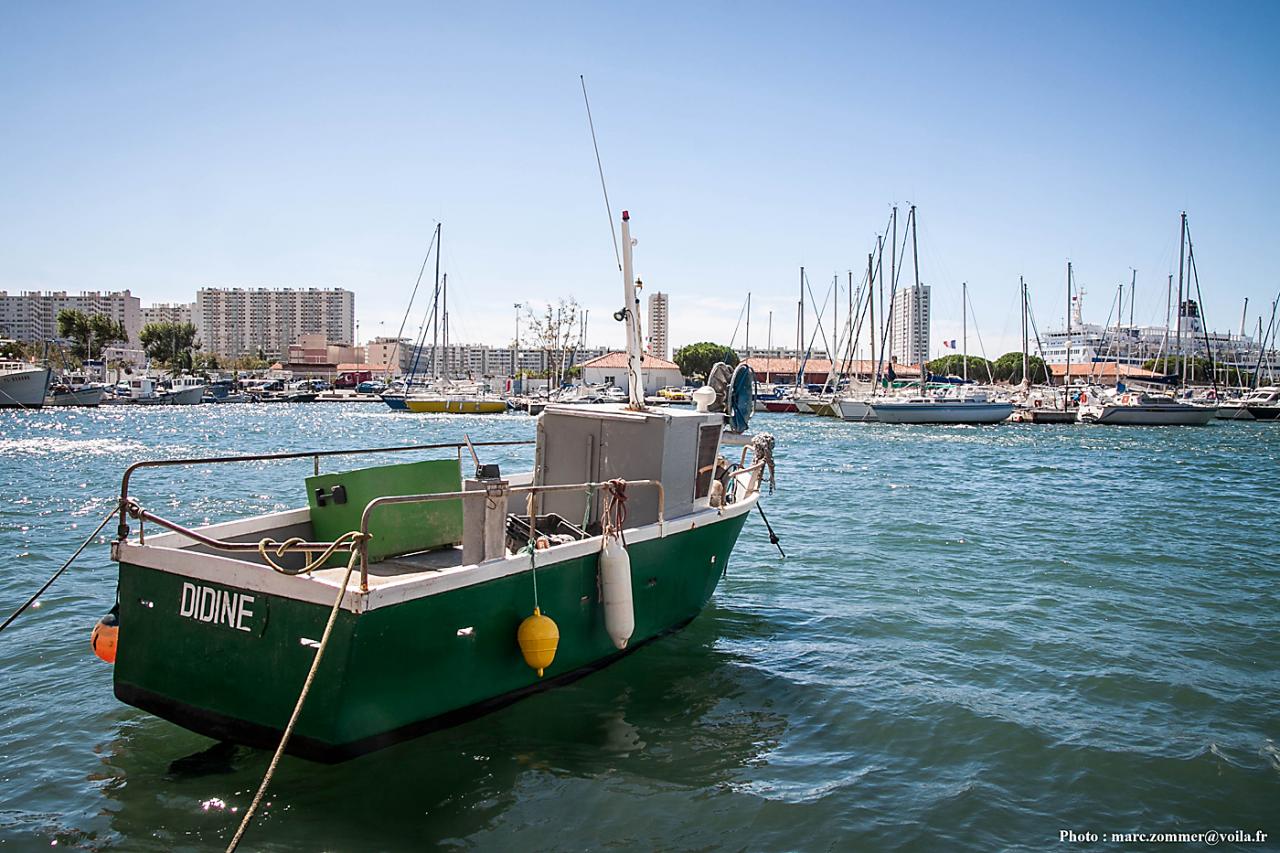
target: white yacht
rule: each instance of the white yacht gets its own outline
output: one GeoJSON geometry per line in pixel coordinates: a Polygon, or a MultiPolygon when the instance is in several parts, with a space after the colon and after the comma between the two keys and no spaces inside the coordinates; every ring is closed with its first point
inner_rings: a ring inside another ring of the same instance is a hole
{"type": "Polygon", "coordinates": [[[1280,419],[1280,386],[1267,386],[1258,389],[1243,398],[1241,402],[1250,419],[1259,420],[1275,420],[1280,419]]]}
{"type": "Polygon", "coordinates": [[[25,362],[8,360],[0,362],[0,408],[39,408],[43,405],[51,374],[50,368],[25,362]]]}
{"type": "Polygon", "coordinates": [[[203,378],[189,375],[184,375],[173,378],[170,388],[159,392],[163,403],[170,405],[193,405],[202,403],[207,384],[203,378]]]}
{"type": "Polygon", "coordinates": [[[934,396],[920,396],[902,399],[886,399],[873,401],[870,405],[876,419],[886,423],[913,424],[995,424],[1003,421],[1011,415],[1014,407],[1011,402],[993,398],[987,390],[962,385],[958,391],[934,396]]]}
{"type": "Polygon", "coordinates": [[[1121,425],[1205,425],[1214,419],[1218,411],[1218,406],[1183,402],[1166,395],[1155,395],[1140,391],[1129,391],[1117,393],[1112,389],[1103,390],[1092,389],[1081,394],[1078,418],[1081,423],[1121,425]]]}

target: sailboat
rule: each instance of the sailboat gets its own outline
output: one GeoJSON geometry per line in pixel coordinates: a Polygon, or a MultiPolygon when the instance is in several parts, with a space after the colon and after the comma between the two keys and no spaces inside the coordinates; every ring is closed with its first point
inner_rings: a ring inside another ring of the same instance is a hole
{"type": "MultiPolygon", "coordinates": [[[[988,390],[966,384],[948,388],[944,393],[895,399],[877,398],[872,401],[871,408],[877,420],[886,423],[910,424],[994,424],[1005,420],[1013,412],[1013,403],[995,398],[988,390]]],[[[918,258],[916,208],[913,204],[909,213],[908,226],[911,230],[913,258],[918,258]]],[[[918,313],[921,305],[918,260],[913,262],[915,282],[915,304],[918,313]]],[[[967,383],[967,289],[962,309],[965,313],[966,341],[964,356],[964,378],[967,383]]],[[[922,354],[920,366],[922,389],[929,373],[922,354]]],[[[916,326],[922,325],[921,317],[916,316],[916,326]]]]}
{"type": "MultiPolygon", "coordinates": [[[[1205,425],[1214,420],[1218,412],[1217,404],[1194,403],[1176,399],[1170,394],[1156,394],[1143,390],[1126,390],[1117,382],[1117,388],[1095,389],[1090,394],[1082,393],[1078,415],[1079,420],[1084,423],[1110,425],[1144,425],[1163,426],[1186,425],[1205,425]]],[[[1184,261],[1189,261],[1194,269],[1194,258],[1185,211],[1181,216],[1181,240],[1178,288],[1178,316],[1177,339],[1184,375],[1188,375],[1187,359],[1182,348],[1184,261]]],[[[1119,355],[1117,347],[1117,369],[1119,364],[1119,355]]]]}
{"type": "MultiPolygon", "coordinates": [[[[1052,379],[1046,370],[1047,388],[1033,388],[1029,371],[1029,341],[1030,311],[1028,291],[1025,281],[1020,276],[1020,289],[1022,304],[1022,352],[1023,356],[1021,398],[1011,418],[1015,422],[1039,424],[1077,423],[1077,412],[1070,404],[1068,389],[1069,381],[1070,345],[1068,332],[1068,352],[1067,356],[1068,372],[1064,377],[1064,386],[1060,395],[1052,385],[1052,379]]],[[[1068,261],[1068,331],[1070,326],[1071,266],[1068,261]]]]}
{"type": "MultiPolygon", "coordinates": [[[[362,450],[319,449],[266,456],[189,460],[189,464],[260,464],[263,459],[347,459],[362,453],[409,452],[438,458],[317,474],[293,485],[308,506],[196,528],[185,527],[139,502],[129,487],[155,465],[181,465],[183,460],[141,461],[126,469],[120,496],[121,517],[111,556],[119,563],[118,640],[113,650],[115,695],[122,701],[209,737],[289,752],[319,761],[339,761],[476,717],[540,691],[582,678],[694,620],[713,595],[772,461],[771,444],[727,432],[725,413],[709,411],[709,388],[695,408],[645,406],[640,371],[642,337],[628,213],[622,212],[621,235],[629,389],[627,404],[548,405],[539,418],[535,442],[459,442],[362,450]],[[536,444],[533,470],[513,474],[479,458],[494,444],[536,444]],[[473,475],[460,469],[464,451],[477,463],[473,475]]],[[[751,408],[729,391],[728,411],[751,408]]]]}

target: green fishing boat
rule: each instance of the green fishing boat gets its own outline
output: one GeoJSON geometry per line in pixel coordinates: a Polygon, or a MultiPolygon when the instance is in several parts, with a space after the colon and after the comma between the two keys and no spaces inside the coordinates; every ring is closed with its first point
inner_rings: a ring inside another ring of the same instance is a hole
{"type": "Polygon", "coordinates": [[[321,761],[339,761],[477,716],[549,687],[577,679],[694,620],[712,595],[771,464],[771,439],[741,435],[751,405],[749,376],[733,383],[726,400],[705,392],[695,409],[644,409],[640,361],[639,312],[624,213],[624,272],[630,404],[548,406],[537,422],[534,470],[510,475],[480,458],[491,445],[466,443],[137,463],[126,472],[120,496],[122,516],[112,555],[119,564],[113,686],[118,699],[211,738],[273,748],[293,721],[287,752],[321,761]],[[130,494],[130,481],[156,465],[255,463],[263,458],[317,457],[316,475],[305,479],[306,507],[196,528],[186,528],[140,505],[130,494]],[[405,463],[319,473],[319,462],[394,451],[424,456],[405,463]]]}

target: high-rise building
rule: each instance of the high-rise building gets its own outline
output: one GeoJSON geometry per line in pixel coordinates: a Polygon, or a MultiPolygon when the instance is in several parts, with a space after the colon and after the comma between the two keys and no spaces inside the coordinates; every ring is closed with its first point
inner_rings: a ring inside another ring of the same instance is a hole
{"type": "Polygon", "coordinates": [[[42,342],[58,337],[57,315],[63,310],[77,310],[89,315],[100,314],[123,324],[131,342],[136,344],[142,327],[140,299],[128,290],[116,292],[84,292],[73,294],[65,292],[24,292],[12,295],[5,291],[0,291],[0,336],[24,342],[42,342]]]}
{"type": "Polygon", "coordinates": [[[926,285],[906,287],[896,295],[893,301],[890,336],[891,344],[890,354],[901,364],[916,365],[928,361],[930,350],[930,287],[926,285]]]}
{"type": "Polygon", "coordinates": [[[157,303],[141,308],[143,326],[152,323],[172,322],[177,323],[194,323],[195,303],[157,303]]]}
{"type": "Polygon", "coordinates": [[[288,346],[304,334],[322,334],[328,342],[336,344],[354,344],[354,292],[338,288],[272,289],[264,288],[201,288],[197,294],[194,320],[204,351],[228,358],[261,352],[268,357],[279,357],[287,352],[288,346]]]}
{"type": "Polygon", "coordinates": [[[654,292],[648,296],[648,328],[649,352],[658,358],[667,359],[669,342],[668,334],[669,326],[668,295],[661,292],[654,292]]]}

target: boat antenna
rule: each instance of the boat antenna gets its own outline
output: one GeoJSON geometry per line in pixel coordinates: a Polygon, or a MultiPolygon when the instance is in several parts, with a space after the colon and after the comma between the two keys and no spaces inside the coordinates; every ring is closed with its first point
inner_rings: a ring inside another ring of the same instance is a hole
{"type": "Polygon", "coordinates": [[[615,258],[620,271],[623,266],[619,250],[617,232],[614,224],[612,210],[608,197],[605,179],[587,92],[584,75],[580,75],[580,79],[596,161],[606,208],[606,214],[609,224],[615,252],[615,258]]]}

